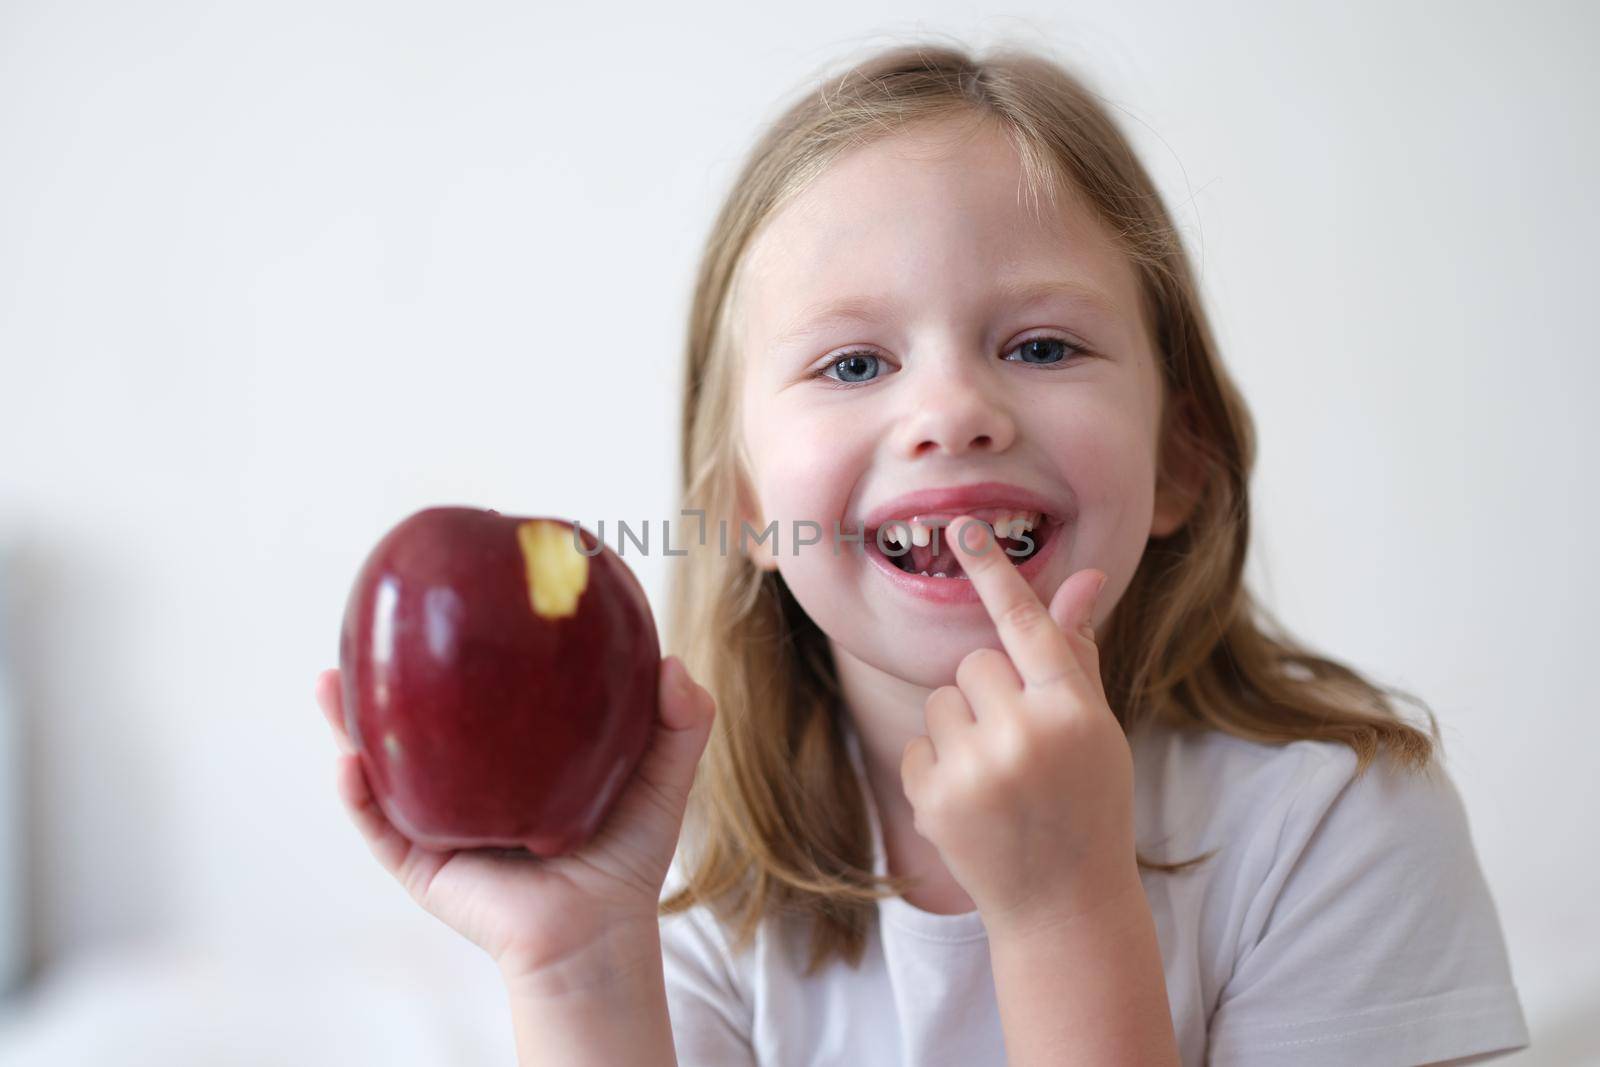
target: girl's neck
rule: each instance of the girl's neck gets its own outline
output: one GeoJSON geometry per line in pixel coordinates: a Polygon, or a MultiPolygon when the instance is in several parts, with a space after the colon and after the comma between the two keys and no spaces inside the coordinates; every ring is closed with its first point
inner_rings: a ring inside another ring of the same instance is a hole
{"type": "Polygon", "coordinates": [[[900,763],[906,744],[926,731],[923,707],[930,690],[907,682],[859,660],[836,643],[830,642],[845,713],[850,717],[859,738],[867,776],[874,786],[889,785],[892,793],[905,803],[901,786],[900,763]]]}
{"type": "Polygon", "coordinates": [[[949,872],[936,848],[914,830],[912,809],[904,793],[900,769],[903,752],[912,739],[925,733],[924,703],[930,691],[867,665],[830,641],[846,715],[857,735],[868,786],[879,816],[886,870],[890,876],[915,878],[918,884],[903,897],[909,905],[937,914],[960,914],[974,910],[972,901],[949,872]]]}

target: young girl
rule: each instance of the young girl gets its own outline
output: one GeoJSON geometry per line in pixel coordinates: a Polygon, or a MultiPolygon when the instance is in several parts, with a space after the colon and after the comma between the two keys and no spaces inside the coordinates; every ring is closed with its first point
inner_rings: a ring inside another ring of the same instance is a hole
{"type": "MultiPolygon", "coordinates": [[[[492,954],[504,974],[523,1063],[684,1065],[1453,1064],[1529,1044],[1501,932],[1455,788],[1439,763],[1439,734],[1404,722],[1384,689],[1287,638],[1243,587],[1254,442],[1248,411],[1220,362],[1179,237],[1147,174],[1097,98],[1047,56],[1015,48],[976,58],[960,47],[927,44],[883,52],[797,101],[756,145],[711,232],[693,296],[683,408],[682,502],[706,513],[708,532],[675,571],[658,729],[645,759],[597,839],[554,860],[417,849],[382,818],[351,755],[341,759],[340,793],[376,855],[424,907],[492,954]]],[[[317,694],[344,747],[336,671],[320,677],[317,694]]]]}

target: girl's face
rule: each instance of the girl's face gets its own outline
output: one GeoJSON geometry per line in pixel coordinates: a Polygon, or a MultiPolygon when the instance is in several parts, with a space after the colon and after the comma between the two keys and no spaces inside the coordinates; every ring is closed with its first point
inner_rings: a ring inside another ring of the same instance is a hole
{"type": "MultiPolygon", "coordinates": [[[[1042,227],[1029,216],[1019,161],[1002,133],[964,120],[928,124],[847,154],[771,220],[751,247],[742,323],[742,434],[752,468],[754,498],[744,518],[757,533],[776,520],[780,539],[746,546],[758,566],[778,568],[797,600],[830,639],[835,652],[922,688],[949,684],[962,657],[978,647],[1002,647],[985,610],[964,578],[913,578],[874,550],[873,517],[972,513],[982,502],[898,507],[895,499],[914,492],[999,482],[1031,493],[1047,516],[1036,562],[1022,571],[1046,606],[1065,578],[1090,565],[1108,574],[1094,622],[1103,623],[1136,569],[1148,538],[1173,532],[1184,514],[1155,490],[1164,392],[1132,268],[1085,206],[1066,197],[1042,227]],[[835,540],[834,529],[854,533],[867,523],[866,546],[835,540]],[[796,549],[795,525],[803,536],[819,542],[796,549]]],[[[995,489],[979,495],[1007,504],[995,489]]]]}

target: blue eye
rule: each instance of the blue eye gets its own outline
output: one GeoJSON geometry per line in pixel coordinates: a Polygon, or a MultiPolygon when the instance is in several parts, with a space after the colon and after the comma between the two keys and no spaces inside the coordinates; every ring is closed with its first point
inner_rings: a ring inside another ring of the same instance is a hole
{"type": "Polygon", "coordinates": [[[878,356],[867,352],[854,352],[847,355],[823,368],[824,376],[828,371],[839,370],[839,377],[832,379],[848,384],[872,380],[878,376],[878,356]]]}
{"type": "MultiPolygon", "coordinates": [[[[1055,366],[1066,362],[1073,357],[1088,352],[1084,346],[1060,337],[1052,336],[1041,336],[1024,340],[1006,354],[1005,361],[1024,363],[1039,366],[1055,366]],[[1021,359],[1009,359],[1011,353],[1021,353],[1021,359]]],[[[847,353],[814,373],[832,383],[834,387],[847,387],[867,383],[881,376],[881,358],[866,350],[847,353]]]]}
{"type": "Polygon", "coordinates": [[[1069,357],[1085,351],[1081,346],[1059,337],[1043,336],[1023,341],[1011,351],[1024,353],[1023,357],[1015,362],[1049,365],[1065,361],[1069,357]],[[1060,353],[1056,358],[1050,358],[1052,353],[1060,353]]]}

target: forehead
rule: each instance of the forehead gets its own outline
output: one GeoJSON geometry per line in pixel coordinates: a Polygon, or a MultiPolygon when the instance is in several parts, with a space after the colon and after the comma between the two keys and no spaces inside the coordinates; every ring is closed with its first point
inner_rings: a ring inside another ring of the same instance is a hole
{"type": "Polygon", "coordinates": [[[1042,282],[1062,282],[1099,299],[1109,314],[1127,321],[1138,307],[1137,280],[1131,265],[1081,194],[1071,188],[1057,191],[1054,206],[1042,189],[1036,211],[1030,203],[1021,161],[1004,134],[990,123],[961,119],[926,123],[846,153],[767,221],[750,248],[743,295],[747,342],[762,345],[804,323],[809,314],[843,302],[902,308],[908,313],[931,306],[975,311],[1016,288],[1042,282]]]}

